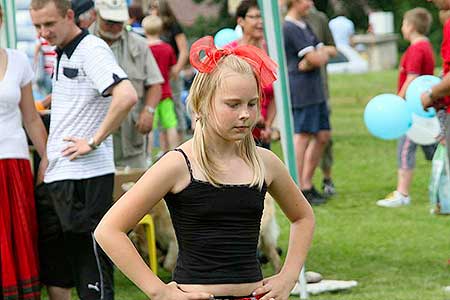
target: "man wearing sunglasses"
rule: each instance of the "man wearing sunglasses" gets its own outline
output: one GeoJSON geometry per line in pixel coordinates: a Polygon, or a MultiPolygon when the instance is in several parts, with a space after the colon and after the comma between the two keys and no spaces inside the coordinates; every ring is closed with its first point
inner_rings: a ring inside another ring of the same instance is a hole
{"type": "Polygon", "coordinates": [[[128,8],[125,0],[96,0],[95,5],[97,13],[97,21],[90,28],[91,33],[103,39],[110,47],[119,64],[123,68],[138,94],[138,102],[122,123],[120,129],[113,135],[114,149],[114,158],[116,167],[147,168],[144,144],[145,134],[149,133],[152,129],[154,111],[160,99],[163,79],[154,57],[148,47],[146,40],[137,34],[126,30],[125,25],[129,18],[128,8]]]}

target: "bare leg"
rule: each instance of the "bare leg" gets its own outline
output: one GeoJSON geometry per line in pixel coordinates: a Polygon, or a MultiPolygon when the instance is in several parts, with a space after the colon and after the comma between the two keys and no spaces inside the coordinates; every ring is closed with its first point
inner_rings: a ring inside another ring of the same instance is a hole
{"type": "Polygon", "coordinates": [[[167,131],[165,130],[160,130],[159,134],[160,144],[160,148],[163,152],[167,151],[168,147],[167,140],[167,131]]]}
{"type": "Polygon", "coordinates": [[[404,195],[409,195],[409,191],[413,176],[413,170],[411,169],[398,169],[398,178],[397,191],[404,195]]]}
{"type": "Polygon", "coordinates": [[[321,158],[320,166],[322,171],[323,177],[325,179],[331,179],[332,175],[332,163],[333,159],[332,154],[332,143],[331,138],[330,140],[326,145],[324,149],[323,154],[321,158]]]}
{"type": "Polygon", "coordinates": [[[332,175],[331,168],[323,168],[322,171],[324,180],[325,179],[331,179],[332,177],[332,175]]]}
{"type": "Polygon", "coordinates": [[[71,298],[71,289],[58,287],[54,286],[47,286],[47,288],[49,300],[70,300],[71,298]]]}
{"type": "Polygon", "coordinates": [[[152,153],[154,137],[154,133],[152,130],[147,136],[147,147],[146,152],[147,156],[152,157],[152,153]]]}
{"type": "Polygon", "coordinates": [[[310,189],[312,186],[312,180],[315,170],[319,163],[322,156],[323,151],[330,138],[330,130],[323,130],[319,131],[309,144],[306,150],[304,158],[304,165],[303,170],[302,177],[303,189],[310,189]]]}
{"type": "Polygon", "coordinates": [[[166,150],[171,150],[175,148],[180,145],[180,140],[177,129],[175,128],[170,128],[166,130],[167,143],[168,149],[166,150]]]}
{"type": "Polygon", "coordinates": [[[305,157],[305,153],[310,139],[310,134],[301,133],[299,134],[295,134],[294,137],[294,142],[296,159],[298,175],[300,187],[302,189],[308,188],[309,187],[305,187],[303,182],[302,181],[302,176],[305,157]]]}

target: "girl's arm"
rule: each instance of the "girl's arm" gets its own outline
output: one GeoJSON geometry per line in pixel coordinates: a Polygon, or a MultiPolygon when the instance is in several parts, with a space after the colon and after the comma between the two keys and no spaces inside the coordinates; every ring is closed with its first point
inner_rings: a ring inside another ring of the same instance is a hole
{"type": "Polygon", "coordinates": [[[40,116],[36,109],[33,98],[31,82],[21,88],[21,99],[19,105],[21,111],[23,124],[25,129],[41,159],[36,181],[38,184],[42,182],[44,177],[45,171],[48,165],[48,161],[46,151],[47,136],[47,132],[40,116]]]}
{"type": "Polygon", "coordinates": [[[186,36],[184,33],[180,33],[175,36],[175,41],[179,50],[179,53],[178,58],[176,63],[171,69],[171,74],[173,78],[177,79],[179,75],[180,72],[186,64],[188,60],[188,45],[186,36]]]}
{"type": "MultiPolygon", "coordinates": [[[[125,195],[121,197],[105,215],[97,227],[94,233],[96,239],[105,252],[122,272],[131,280],[148,296],[152,299],[187,299],[188,295],[177,288],[176,284],[172,283],[167,285],[154,274],[139,255],[127,234],[157,202],[161,200],[167,192],[179,190],[180,185],[187,185],[190,179],[184,160],[179,153],[170,152],[165,155],[152,167],[139,180],[125,195]]],[[[209,299],[210,295],[206,293],[194,293],[188,296],[192,299],[209,299]]]]}
{"type": "Polygon", "coordinates": [[[268,191],[278,203],[281,209],[291,223],[290,229],[289,244],[284,264],[280,272],[275,276],[265,279],[262,286],[255,291],[256,294],[262,294],[267,293],[260,299],[267,300],[271,298],[278,299],[288,299],[291,291],[298,279],[299,274],[304,263],[312,240],[315,222],[313,212],[311,207],[296,184],[292,179],[285,166],[273,153],[268,150],[258,148],[263,155],[265,162],[268,191]]]}
{"type": "Polygon", "coordinates": [[[275,99],[273,98],[272,98],[268,106],[267,111],[267,117],[264,123],[264,129],[261,131],[262,139],[266,142],[270,143],[271,140],[272,126],[274,120],[277,112],[276,107],[275,99]]]}

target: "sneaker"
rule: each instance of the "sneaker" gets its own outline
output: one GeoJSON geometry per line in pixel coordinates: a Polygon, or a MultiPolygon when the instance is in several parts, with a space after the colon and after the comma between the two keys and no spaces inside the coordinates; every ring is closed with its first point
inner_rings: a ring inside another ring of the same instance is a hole
{"type": "Polygon", "coordinates": [[[375,203],[379,206],[386,207],[398,207],[406,205],[409,205],[411,200],[409,196],[405,196],[398,192],[399,191],[395,191],[391,193],[384,199],[380,200],[379,200],[375,203]]]}
{"type": "Polygon", "coordinates": [[[335,187],[331,178],[327,179],[324,178],[322,183],[322,187],[323,193],[325,197],[330,197],[336,194],[336,192],[335,187]]]}
{"type": "Polygon", "coordinates": [[[306,190],[302,190],[303,195],[304,195],[308,202],[312,205],[320,205],[326,202],[326,201],[325,197],[318,192],[315,188],[314,186],[310,189],[306,190]]]}

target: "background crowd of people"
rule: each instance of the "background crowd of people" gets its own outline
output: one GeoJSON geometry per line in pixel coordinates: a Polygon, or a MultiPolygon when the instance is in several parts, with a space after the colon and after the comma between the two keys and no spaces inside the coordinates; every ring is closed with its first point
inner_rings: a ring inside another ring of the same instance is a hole
{"type": "MultiPolygon", "coordinates": [[[[0,141],[0,279],[3,299],[40,299],[41,285],[46,286],[50,300],[70,300],[70,290],[75,287],[80,299],[114,299],[113,262],[148,295],[170,300],[182,293],[202,299],[211,299],[211,295],[245,300],[247,295],[286,300],[297,279],[312,239],[314,218],[310,205],[321,205],[336,193],[332,175],[333,154],[330,115],[330,96],[326,68],[327,62],[337,54],[337,45],[350,45],[355,28],[342,9],[331,21],[308,0],[287,0],[283,30],[294,126],[294,142],[299,183],[294,183],[281,163],[270,151],[277,110],[273,86],[275,64],[268,58],[261,11],[256,0],[242,0],[235,13],[237,25],[242,28],[242,36],[219,50],[202,39],[206,57],[203,61],[192,59],[199,53],[189,47],[188,39],[168,2],[153,0],[145,10],[140,3],[127,4],[126,0],[30,0],[30,18],[38,33],[34,61],[41,69],[36,80],[30,61],[18,50],[0,49],[0,120],[6,134],[0,141]],[[167,199],[180,245],[180,253],[175,278],[180,285],[163,286],[138,257],[125,234],[163,197],[167,199]],[[291,223],[291,236],[285,264],[279,274],[265,280],[256,268],[252,252],[256,247],[259,224],[266,190],[272,194],[291,223]],[[150,169],[139,183],[111,211],[115,168],[150,169]],[[237,262],[221,260],[224,253],[196,245],[190,226],[199,230],[199,236],[224,252],[236,256],[243,268],[238,272],[229,265],[237,262]],[[34,169],[35,180],[30,167],[27,135],[40,159],[34,169]],[[33,102],[33,81],[48,95],[41,102],[33,102]],[[322,172],[322,186],[320,192],[313,184],[314,173],[320,165],[322,172]],[[189,110],[182,98],[182,91],[192,84],[189,110]],[[236,248],[220,248],[224,236],[236,241],[236,248]],[[206,266],[193,259],[199,253],[211,259],[206,266]],[[273,76],[267,80],[254,66],[255,62],[273,76]],[[164,156],[152,154],[155,136],[164,156]],[[198,196],[202,201],[214,199],[215,206],[195,201],[198,196]],[[222,268],[227,276],[214,273],[214,268],[222,268]],[[259,59],[241,49],[250,49],[259,55],[259,59]],[[195,204],[183,206],[179,202],[186,199],[195,204]],[[222,195],[220,187],[236,197],[222,195]],[[244,197],[254,199],[249,208],[244,197]],[[224,206],[218,199],[233,202],[224,206]],[[211,213],[216,219],[204,218],[211,213]],[[231,211],[236,218],[226,217],[231,211]],[[236,226],[223,231],[231,223],[236,226]]],[[[403,56],[399,68],[398,95],[403,96],[410,82],[419,75],[434,73],[433,49],[426,36],[432,21],[428,11],[417,8],[406,13],[403,20],[402,35],[411,44],[403,56]]],[[[409,204],[409,187],[414,166],[416,145],[405,136],[398,145],[398,187],[391,195],[377,202],[378,206],[393,207],[409,204]]],[[[450,77],[444,77],[442,83],[422,95],[423,106],[430,108],[450,93],[450,77]]],[[[445,75],[449,69],[450,21],[444,20],[444,39],[441,50],[445,75]]],[[[450,1],[434,0],[440,10],[450,9],[450,1]]],[[[446,143],[450,141],[449,118],[446,143]]]]}

